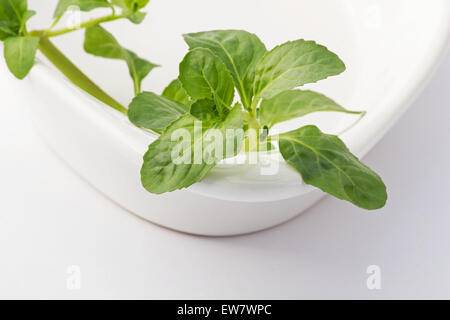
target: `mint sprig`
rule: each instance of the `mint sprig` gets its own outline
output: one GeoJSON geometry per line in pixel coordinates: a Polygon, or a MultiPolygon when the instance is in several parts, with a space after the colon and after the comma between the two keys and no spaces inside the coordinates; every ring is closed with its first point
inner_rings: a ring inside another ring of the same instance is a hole
{"type": "Polygon", "coordinates": [[[305,183],[312,185],[340,199],[346,200],[362,208],[370,210],[384,207],[387,197],[386,188],[380,177],[357,159],[337,136],[324,134],[316,126],[306,126],[280,135],[272,136],[271,129],[275,124],[301,117],[314,112],[335,112],[364,115],[362,111],[349,111],[325,95],[312,91],[295,89],[300,86],[340,74],[345,70],[345,65],[335,53],[312,41],[298,40],[285,43],[269,51],[256,35],[240,30],[221,30],[184,35],[190,50],[179,66],[179,81],[172,82],[164,92],[166,97],[151,94],[152,99],[143,99],[144,92],[129,106],[130,121],[142,127],[155,131],[154,123],[159,117],[166,127],[159,138],[149,146],[141,173],[143,186],[150,192],[158,194],[188,187],[199,181],[222,159],[233,156],[239,152],[272,150],[278,137],[278,149],[287,163],[300,173],[305,183]],[[202,156],[210,147],[204,133],[214,126],[225,126],[229,120],[233,124],[230,129],[243,131],[243,138],[236,137],[239,147],[209,163],[205,159],[193,165],[194,149],[202,156]],[[178,129],[186,129],[187,143],[183,144],[171,139],[178,129]],[[170,100],[178,106],[182,104],[189,114],[181,114],[171,111],[170,100]],[[194,134],[195,121],[202,124],[203,135],[194,134]],[[239,93],[240,101],[232,106],[234,89],[239,93]],[[170,156],[175,153],[184,156],[186,161],[176,161],[170,156]],[[169,125],[167,114],[162,109],[175,118],[169,125]],[[151,126],[142,120],[152,118],[151,126]],[[198,137],[196,142],[189,139],[194,136],[198,137]],[[202,147],[196,149],[196,143],[202,147]],[[256,141],[251,137],[256,135],[256,141]]]}
{"type": "Polygon", "coordinates": [[[94,55],[107,58],[123,60],[127,63],[134,87],[134,94],[141,93],[141,82],[157,65],[139,57],[134,52],[122,47],[112,34],[105,30],[101,25],[108,22],[126,18],[135,23],[141,23],[146,14],[141,10],[148,4],[149,0],[59,0],[54,13],[54,20],[47,29],[28,31],[26,25],[29,19],[36,13],[28,8],[28,0],[0,0],[0,40],[4,42],[4,54],[9,70],[19,79],[26,77],[34,65],[36,52],[41,51],[55,67],[59,69],[67,78],[80,88],[111,107],[125,114],[128,110],[108,94],[90,79],[79,69],[51,42],[50,38],[67,34],[82,29],[86,29],[86,34],[84,47],[87,52],[94,55]],[[55,29],[63,16],[68,13],[68,9],[74,6],[85,12],[101,8],[111,8],[111,14],[82,22],[79,26],[55,29]]]}
{"type": "Polygon", "coordinates": [[[74,84],[107,105],[127,115],[131,122],[142,129],[151,131],[160,135],[148,148],[141,171],[142,185],[151,193],[160,194],[186,188],[201,180],[221,161],[243,152],[279,151],[287,163],[299,173],[305,183],[312,185],[340,199],[348,201],[362,208],[371,210],[383,207],[387,198],[386,187],[380,177],[354,156],[339,137],[326,134],[314,126],[306,126],[278,135],[274,130],[274,125],[315,112],[337,112],[363,116],[365,112],[348,110],[324,95],[310,90],[299,90],[298,87],[337,75],[345,71],[345,65],[337,55],[316,42],[301,39],[284,43],[268,51],[262,41],[254,34],[240,30],[220,30],[186,34],[184,38],[190,49],[179,65],[179,77],[171,82],[161,94],[142,92],[141,85],[143,80],[156,65],[140,57],[133,51],[123,47],[117,39],[103,27],[105,23],[125,18],[134,23],[141,23],[145,16],[143,9],[150,0],[60,0],[54,13],[54,20],[46,30],[27,31],[27,22],[36,12],[29,10],[27,0],[0,0],[0,40],[4,42],[4,55],[9,69],[19,79],[25,78],[34,65],[35,55],[38,50],[74,84]],[[79,69],[51,42],[50,38],[70,33],[85,28],[84,48],[87,53],[104,58],[122,60],[127,64],[134,87],[135,97],[127,109],[99,87],[79,69]],[[72,5],[85,12],[101,8],[111,8],[110,14],[83,22],[78,26],[55,29],[61,19],[72,5]]]}
{"type": "Polygon", "coordinates": [[[99,57],[123,60],[127,63],[130,75],[133,81],[135,95],[141,93],[141,84],[143,80],[157,65],[139,57],[134,52],[122,47],[112,34],[99,25],[97,25],[86,28],[85,35],[84,49],[88,53],[99,57]]]}

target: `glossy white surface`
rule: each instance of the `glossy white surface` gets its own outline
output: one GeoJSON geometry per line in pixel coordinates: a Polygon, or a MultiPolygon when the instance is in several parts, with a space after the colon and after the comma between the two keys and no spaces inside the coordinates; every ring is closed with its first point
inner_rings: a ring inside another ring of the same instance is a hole
{"type": "MultiPolygon", "coordinates": [[[[352,150],[360,156],[364,155],[402,113],[410,100],[424,83],[448,40],[450,5],[447,1],[435,1],[432,6],[423,0],[409,1],[347,1],[340,3],[328,0],[314,1],[259,1],[215,3],[205,0],[197,0],[192,2],[168,1],[155,1],[150,8],[152,14],[142,28],[144,34],[129,38],[128,28],[135,27],[126,22],[116,25],[118,38],[139,41],[139,52],[164,50],[165,54],[154,53],[165,67],[150,76],[146,87],[157,91],[176,76],[176,63],[186,50],[180,37],[182,30],[196,31],[213,28],[244,28],[259,34],[269,47],[284,41],[301,37],[316,40],[338,53],[350,67],[344,76],[331,79],[314,86],[347,106],[364,106],[368,113],[364,120],[341,136],[352,150]],[[256,15],[250,19],[247,12],[252,12],[256,15]],[[166,19],[169,11],[174,20],[166,19]],[[239,5],[240,11],[236,12],[234,5],[239,5]],[[212,12],[206,18],[204,11],[212,12]],[[177,12],[172,11],[176,3],[177,12]]],[[[111,111],[63,81],[61,77],[39,63],[23,86],[34,102],[28,108],[40,133],[55,151],[85,179],[117,203],[140,216],[153,222],[176,230],[203,235],[230,235],[256,231],[279,224],[295,216],[310,206],[321,197],[322,193],[302,184],[298,174],[281,162],[279,174],[261,177],[257,167],[220,165],[206,180],[189,189],[159,196],[147,193],[139,183],[139,171],[142,156],[151,140],[148,135],[135,128],[121,115],[111,111]]],[[[301,121],[316,123],[327,132],[338,133],[354,120],[341,115],[316,115],[301,121]]],[[[124,74],[85,67],[91,74],[98,73],[94,78],[120,97],[125,91],[122,79],[124,74]]],[[[74,59],[84,66],[86,61],[95,61],[97,67],[102,64],[95,58],[80,54],[74,59]]],[[[72,39],[70,45],[60,44],[74,56],[72,39]]],[[[300,124],[295,121],[282,126],[281,131],[300,124]]],[[[110,61],[104,63],[105,68],[114,64],[110,61]]]]}
{"type": "MultiPolygon", "coordinates": [[[[186,50],[180,36],[181,32],[220,28],[243,28],[259,34],[269,47],[284,41],[298,38],[315,39],[340,55],[349,67],[344,76],[331,79],[313,86],[336,99],[346,106],[368,110],[367,116],[357,125],[341,136],[352,150],[360,156],[364,155],[403,112],[412,98],[424,83],[448,40],[450,5],[447,1],[434,1],[432,6],[426,1],[362,1],[350,0],[339,2],[329,0],[313,1],[241,1],[213,2],[205,0],[189,1],[154,1],[149,9],[151,13],[140,34],[135,32],[135,27],[126,22],[111,25],[121,42],[147,57],[157,57],[165,67],[151,74],[144,88],[157,91],[177,75],[177,63],[186,50]],[[128,37],[131,27],[136,37],[128,37]],[[240,10],[236,12],[234,5],[239,5],[240,10]],[[255,14],[249,19],[248,12],[255,14]]],[[[151,195],[144,191],[139,182],[139,171],[142,155],[151,139],[129,124],[121,115],[111,112],[67,84],[61,83],[57,74],[47,71],[43,65],[37,65],[26,84],[34,90],[33,104],[29,109],[41,134],[56,152],[89,182],[117,203],[144,218],[161,225],[178,230],[203,235],[230,235],[256,231],[279,224],[297,215],[320,198],[322,192],[303,185],[298,175],[281,161],[280,174],[264,177],[252,173],[257,168],[220,166],[204,181],[189,189],[160,196],[151,195]],[[235,173],[223,175],[223,171],[231,171],[235,173]]],[[[124,101],[128,101],[123,69],[112,67],[114,63],[78,54],[72,37],[69,44],[65,38],[57,42],[96,80],[124,101]]],[[[316,123],[325,131],[335,133],[342,131],[353,119],[340,115],[314,115],[301,121],[316,123]]],[[[299,121],[285,124],[281,131],[299,125],[299,121]]]]}
{"type": "MultiPolygon", "coordinates": [[[[390,196],[387,206],[377,213],[366,213],[346,203],[327,197],[303,215],[281,226],[251,235],[226,238],[212,238],[191,236],[163,229],[131,215],[91,188],[53,153],[36,134],[12,91],[23,84],[9,77],[0,79],[0,88],[4,88],[0,108],[0,255],[0,298],[149,298],[260,299],[313,298],[362,299],[423,298],[450,299],[450,219],[449,208],[450,178],[450,132],[448,124],[450,117],[450,53],[429,86],[400,121],[364,159],[384,177],[390,196]],[[369,291],[366,286],[366,267],[373,264],[381,266],[381,290],[369,291]],[[67,268],[73,264],[81,267],[81,290],[67,290],[66,283],[68,277],[67,268]]],[[[0,67],[3,73],[4,63],[0,58],[0,67]]]]}

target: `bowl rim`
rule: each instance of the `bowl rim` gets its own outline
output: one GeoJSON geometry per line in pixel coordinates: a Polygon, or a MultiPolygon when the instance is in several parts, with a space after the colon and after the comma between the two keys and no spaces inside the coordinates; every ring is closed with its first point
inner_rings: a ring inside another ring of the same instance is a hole
{"type": "MultiPolygon", "coordinates": [[[[428,50],[427,58],[418,65],[414,79],[405,84],[399,93],[394,96],[387,104],[386,112],[376,114],[370,112],[349,130],[340,135],[354,153],[359,157],[363,157],[384,135],[406,111],[410,104],[420,93],[431,78],[438,65],[446,52],[450,42],[450,10],[443,15],[443,26],[433,36],[433,45],[428,50]]],[[[52,87],[58,86],[71,93],[71,97],[79,97],[77,104],[84,104],[89,101],[89,112],[96,112],[96,116],[103,118],[109,117],[108,121],[122,123],[122,130],[127,130],[131,133],[124,137],[125,143],[135,150],[142,150],[145,143],[145,148],[153,140],[158,136],[134,126],[125,115],[105,105],[78,88],[46,62],[37,63],[32,72],[32,77],[38,78],[43,76],[52,83],[45,84],[52,87]]],[[[272,198],[263,197],[249,199],[223,195],[217,192],[212,192],[210,184],[201,182],[184,190],[205,196],[226,200],[253,202],[260,202],[273,201],[293,198],[315,190],[315,188],[304,184],[299,174],[295,172],[298,183],[293,183],[291,187],[297,191],[288,193],[284,198],[279,196],[272,198]]],[[[287,166],[283,158],[280,162],[287,166]]],[[[450,9],[450,3],[444,4],[450,9]]],[[[269,186],[266,190],[270,190],[274,186],[269,186]]],[[[217,167],[222,167],[222,161],[217,167]]],[[[246,156],[241,154],[236,157],[246,156]]]]}

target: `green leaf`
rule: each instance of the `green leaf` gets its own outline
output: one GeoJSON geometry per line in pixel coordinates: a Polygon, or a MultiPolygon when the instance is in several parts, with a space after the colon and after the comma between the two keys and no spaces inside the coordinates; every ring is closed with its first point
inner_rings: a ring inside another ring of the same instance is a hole
{"type": "Polygon", "coordinates": [[[139,94],[134,98],[129,106],[128,113],[129,120],[136,126],[152,130],[156,132],[161,132],[165,130],[168,125],[182,116],[189,113],[189,106],[184,105],[177,102],[155,94],[150,92],[144,92],[139,94]]]}
{"type": "Polygon", "coordinates": [[[165,88],[162,94],[162,96],[187,106],[191,105],[190,97],[189,96],[179,80],[180,79],[175,79],[165,88]]]}
{"type": "Polygon", "coordinates": [[[233,109],[223,121],[215,122],[202,122],[189,114],[184,116],[172,123],[160,137],[149,146],[149,150],[144,157],[144,162],[141,172],[142,185],[151,193],[159,194],[185,188],[203,179],[206,175],[218,162],[227,157],[235,156],[241,149],[243,134],[231,135],[230,131],[241,130],[243,125],[241,106],[233,109]],[[216,139],[223,146],[223,153],[215,148],[216,139]]]}
{"type": "Polygon", "coordinates": [[[153,69],[160,66],[139,57],[133,52],[129,50],[125,50],[124,53],[125,59],[127,63],[129,70],[131,76],[134,82],[135,94],[141,93],[141,84],[143,80],[153,69]]]}
{"type": "Polygon", "coordinates": [[[120,59],[126,61],[129,69],[130,75],[133,80],[135,90],[135,94],[141,93],[141,82],[149,73],[153,69],[158,66],[148,61],[140,58],[133,52],[122,47],[116,40],[113,35],[100,26],[96,25],[86,29],[84,47],[85,51],[96,56],[113,59],[120,59]]]}
{"type": "Polygon", "coordinates": [[[32,10],[27,10],[22,17],[22,29],[24,29],[26,22],[32,17],[36,14],[36,11],[32,10]]]}
{"type": "Polygon", "coordinates": [[[136,24],[137,24],[141,23],[144,19],[147,13],[139,11],[141,9],[145,7],[149,2],[149,0],[112,0],[112,4],[113,4],[121,8],[122,10],[123,15],[127,17],[130,21],[136,24]]]}
{"type": "Polygon", "coordinates": [[[9,21],[14,21],[19,22],[19,26],[26,11],[28,10],[27,5],[27,0],[0,0],[0,20],[9,21]]]}
{"type": "Polygon", "coordinates": [[[336,136],[324,134],[316,126],[307,126],[284,134],[279,135],[279,149],[284,159],[301,174],[305,183],[312,185],[340,199],[349,201],[362,208],[370,210],[378,209],[384,206],[387,200],[386,187],[378,175],[362,163],[352,154],[341,140],[336,136]]]}
{"type": "Polygon", "coordinates": [[[40,39],[37,37],[26,36],[22,37],[11,37],[5,40],[4,45],[4,54],[7,65],[10,71],[19,79],[23,79],[29,72],[33,66],[35,61],[35,57],[38,46],[40,39]]]}
{"type": "Polygon", "coordinates": [[[288,42],[276,47],[265,55],[258,63],[256,67],[255,86],[255,95],[265,99],[270,99],[282,92],[308,83],[312,83],[343,72],[346,69],[344,64],[337,55],[331,52],[325,47],[317,44],[313,41],[297,40],[298,41],[288,42]]]}
{"type": "Polygon", "coordinates": [[[28,10],[27,0],[0,0],[0,40],[3,40],[11,36],[23,35],[25,30],[25,25],[29,18],[33,16],[35,13],[34,11],[28,10]]]}
{"type": "Polygon", "coordinates": [[[107,1],[109,0],[59,0],[59,1],[56,8],[54,13],[54,17],[59,17],[65,13],[71,6],[77,6],[81,11],[85,11],[85,12],[93,10],[97,8],[106,7],[111,7],[111,4],[107,1]]]}
{"type": "Polygon", "coordinates": [[[203,100],[199,100],[192,104],[190,111],[191,115],[192,115],[198,119],[204,121],[208,121],[217,120],[219,119],[219,115],[216,107],[214,101],[207,99],[201,99],[203,100]]]}
{"type": "Polygon", "coordinates": [[[310,113],[321,111],[328,111],[341,112],[351,114],[361,114],[364,112],[354,111],[350,111],[342,107],[334,101],[322,94],[311,91],[291,90],[282,93],[274,97],[274,98],[262,101],[259,111],[259,116],[261,124],[269,127],[269,128],[278,123],[300,117],[310,113]]]}
{"type": "Polygon", "coordinates": [[[11,22],[3,20],[0,20],[0,41],[2,41],[9,37],[13,37],[17,35],[17,31],[15,29],[14,24],[11,23],[11,22]]]}
{"type": "Polygon", "coordinates": [[[208,49],[198,48],[189,52],[180,64],[180,74],[179,79],[187,93],[195,100],[209,99],[214,100],[220,116],[225,115],[227,110],[231,108],[234,96],[234,86],[232,78],[224,63],[208,49]]]}
{"type": "Polygon", "coordinates": [[[248,32],[239,30],[218,30],[214,31],[187,34],[183,36],[190,49],[201,48],[205,48],[209,49],[223,61],[232,75],[234,82],[245,108],[249,109],[251,105],[253,94],[253,85],[255,74],[255,68],[256,64],[263,56],[267,51],[265,46],[257,36],[248,32]]]}
{"type": "Polygon", "coordinates": [[[130,21],[135,24],[139,24],[142,23],[145,18],[147,14],[144,12],[137,11],[139,12],[131,13],[129,12],[125,14],[126,18],[130,21]]]}

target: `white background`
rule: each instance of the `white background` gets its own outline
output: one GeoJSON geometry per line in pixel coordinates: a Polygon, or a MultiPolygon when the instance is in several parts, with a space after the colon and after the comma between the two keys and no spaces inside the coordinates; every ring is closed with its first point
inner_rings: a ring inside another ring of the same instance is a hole
{"type": "Polygon", "coordinates": [[[329,197],[296,219],[274,229],[246,236],[226,238],[209,238],[186,235],[161,228],[144,221],[118,207],[89,186],[51,152],[36,134],[15,98],[8,94],[8,87],[21,84],[10,77],[8,83],[1,83],[0,137],[0,298],[238,298],[450,298],[450,55],[448,53],[433,80],[407,113],[364,160],[380,174],[388,185],[390,198],[386,207],[375,213],[365,212],[347,203],[329,197]],[[381,266],[382,290],[369,291],[366,286],[366,268],[370,265],[381,266]],[[81,290],[67,290],[67,268],[73,264],[81,268],[81,290]]]}

